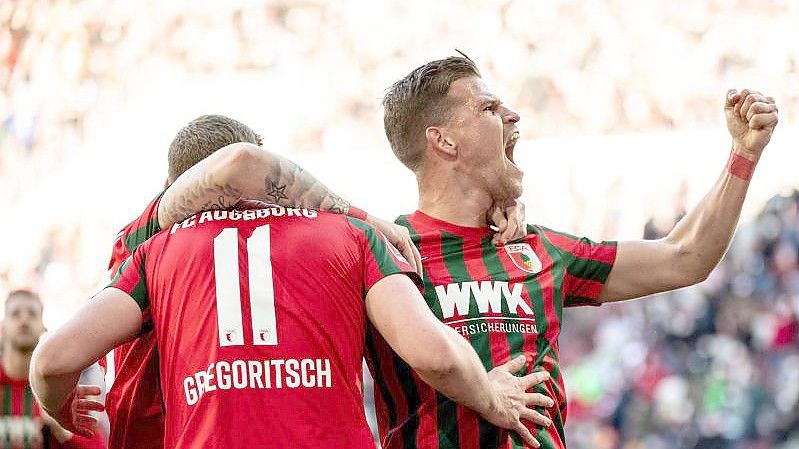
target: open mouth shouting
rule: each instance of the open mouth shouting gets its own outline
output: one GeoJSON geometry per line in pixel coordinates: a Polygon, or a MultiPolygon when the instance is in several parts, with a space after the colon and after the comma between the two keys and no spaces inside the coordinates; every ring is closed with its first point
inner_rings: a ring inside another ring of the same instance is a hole
{"type": "Polygon", "coordinates": [[[504,147],[505,154],[508,160],[515,166],[514,156],[514,152],[515,146],[518,141],[520,137],[520,134],[518,130],[514,130],[507,138],[505,142],[505,149],[504,147]]]}

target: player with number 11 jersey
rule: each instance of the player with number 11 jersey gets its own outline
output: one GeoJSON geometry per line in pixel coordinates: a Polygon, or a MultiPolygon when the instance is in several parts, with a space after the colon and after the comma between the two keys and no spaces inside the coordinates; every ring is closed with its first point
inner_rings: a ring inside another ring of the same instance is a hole
{"type": "Polygon", "coordinates": [[[360,373],[366,318],[363,297],[378,280],[395,273],[413,273],[409,266],[387,245],[379,234],[363,222],[340,215],[277,206],[255,210],[202,212],[160,233],[139,247],[122,267],[111,285],[127,293],[140,305],[146,324],[153,325],[159,349],[161,380],[166,412],[165,448],[261,447],[267,441],[275,447],[295,447],[303,440],[325,447],[374,447],[372,437],[365,422],[360,373]]]}

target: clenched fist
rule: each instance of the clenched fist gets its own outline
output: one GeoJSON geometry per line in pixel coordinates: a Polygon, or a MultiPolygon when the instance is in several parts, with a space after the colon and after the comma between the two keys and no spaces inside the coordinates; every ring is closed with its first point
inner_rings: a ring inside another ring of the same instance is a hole
{"type": "Polygon", "coordinates": [[[734,88],[727,92],[725,108],[727,126],[733,140],[733,151],[750,160],[757,162],[765,147],[768,143],[774,129],[778,122],[778,109],[773,98],[765,96],[759,92],[745,89],[739,93],[734,88]]]}

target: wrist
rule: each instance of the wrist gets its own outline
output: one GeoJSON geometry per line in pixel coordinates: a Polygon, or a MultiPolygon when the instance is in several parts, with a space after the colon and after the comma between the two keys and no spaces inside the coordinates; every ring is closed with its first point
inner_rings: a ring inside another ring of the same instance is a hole
{"type": "Polygon", "coordinates": [[[757,161],[752,159],[746,155],[736,152],[734,149],[727,162],[726,169],[731,175],[740,179],[748,181],[751,180],[757,161]]]}
{"type": "Polygon", "coordinates": [[[759,160],[760,154],[745,148],[744,146],[736,142],[733,142],[732,148],[731,152],[752,162],[756,164],[759,160]]]}

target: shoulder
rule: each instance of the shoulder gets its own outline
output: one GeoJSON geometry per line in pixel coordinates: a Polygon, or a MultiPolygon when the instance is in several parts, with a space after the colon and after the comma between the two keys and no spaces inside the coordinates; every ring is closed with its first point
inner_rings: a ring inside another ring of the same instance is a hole
{"type": "Polygon", "coordinates": [[[160,230],[158,223],[158,205],[164,192],[162,190],[156,197],[152,199],[136,218],[135,218],[122,228],[118,234],[118,239],[122,239],[126,246],[129,250],[136,247],[144,238],[147,233],[152,233],[153,230],[160,230]]]}

